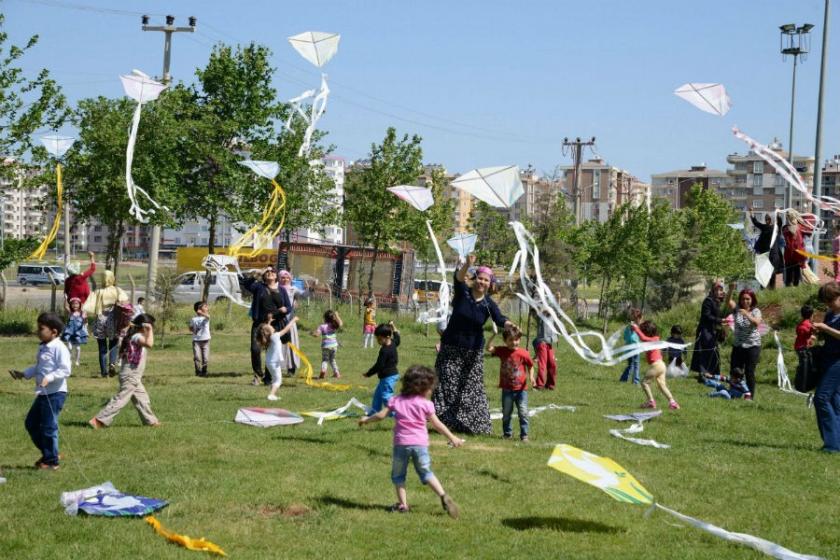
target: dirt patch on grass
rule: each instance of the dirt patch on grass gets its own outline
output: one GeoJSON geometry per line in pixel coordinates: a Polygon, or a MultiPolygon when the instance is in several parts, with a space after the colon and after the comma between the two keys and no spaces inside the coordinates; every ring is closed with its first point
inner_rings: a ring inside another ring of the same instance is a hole
{"type": "Polygon", "coordinates": [[[307,515],[312,511],[310,508],[302,504],[291,504],[287,506],[265,505],[258,507],[259,514],[265,517],[270,517],[297,518],[307,515]]]}
{"type": "MultiPolygon", "coordinates": [[[[502,452],[510,450],[505,446],[493,446],[481,443],[473,443],[467,440],[461,449],[467,450],[480,451],[502,452]]],[[[448,442],[433,440],[429,444],[436,447],[444,447],[448,445],[448,442]]]]}
{"type": "Polygon", "coordinates": [[[764,321],[773,328],[777,328],[782,318],[782,305],[773,303],[766,306],[759,306],[764,321]]]}

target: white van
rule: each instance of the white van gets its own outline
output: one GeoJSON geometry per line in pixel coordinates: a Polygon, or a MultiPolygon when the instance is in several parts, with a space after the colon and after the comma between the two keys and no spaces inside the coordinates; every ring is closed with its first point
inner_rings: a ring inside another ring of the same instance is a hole
{"type": "Polygon", "coordinates": [[[39,264],[22,264],[18,266],[17,277],[18,281],[21,286],[43,284],[50,284],[50,273],[56,285],[62,285],[67,277],[63,266],[39,264]]]}
{"type": "MultiPolygon", "coordinates": [[[[193,303],[202,299],[204,282],[206,271],[191,271],[182,274],[176,277],[176,286],[173,293],[173,298],[176,303],[193,303]]],[[[228,299],[228,296],[222,288],[217,282],[217,273],[211,272],[208,301],[222,301],[228,299]]]]}

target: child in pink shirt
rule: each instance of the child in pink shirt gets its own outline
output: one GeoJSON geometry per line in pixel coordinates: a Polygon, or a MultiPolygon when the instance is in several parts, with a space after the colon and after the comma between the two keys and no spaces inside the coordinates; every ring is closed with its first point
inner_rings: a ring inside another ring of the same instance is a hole
{"type": "Polygon", "coordinates": [[[459,507],[445,492],[441,484],[431,470],[431,460],[428,450],[429,442],[427,422],[448,439],[453,447],[460,447],[465,441],[455,437],[436,415],[433,403],[429,400],[436,382],[436,376],[434,370],[424,366],[415,365],[408,368],[403,378],[401,394],[388,400],[387,406],[374,415],[366,416],[359,420],[359,426],[372,422],[383,420],[392,411],[395,419],[393,445],[392,481],[395,486],[398,502],[389,508],[391,512],[407,513],[409,509],[405,486],[408,463],[410,459],[422,483],[428,484],[440,498],[444,509],[453,519],[459,516],[459,507]]]}

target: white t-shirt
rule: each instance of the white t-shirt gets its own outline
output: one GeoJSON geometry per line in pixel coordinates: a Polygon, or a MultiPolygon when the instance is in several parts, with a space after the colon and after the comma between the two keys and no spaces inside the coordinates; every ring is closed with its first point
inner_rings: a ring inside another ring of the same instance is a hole
{"type": "Polygon", "coordinates": [[[190,329],[193,334],[193,341],[206,341],[211,339],[210,330],[210,321],[208,317],[200,316],[194,316],[190,322],[190,329]]]}
{"type": "Polygon", "coordinates": [[[283,348],[284,346],[281,340],[281,335],[276,332],[271,335],[270,342],[266,354],[266,363],[281,367],[285,361],[283,348]]]}

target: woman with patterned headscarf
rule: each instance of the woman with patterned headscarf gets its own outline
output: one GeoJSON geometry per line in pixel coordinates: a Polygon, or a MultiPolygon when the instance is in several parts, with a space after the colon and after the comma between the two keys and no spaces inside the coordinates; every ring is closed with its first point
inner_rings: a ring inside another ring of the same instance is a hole
{"type": "Polygon", "coordinates": [[[432,397],[438,417],[452,431],[463,433],[484,434],[492,431],[487,398],[484,387],[484,325],[489,317],[500,329],[511,324],[488,294],[493,278],[492,271],[486,267],[478,267],[472,284],[467,286],[467,271],[475,262],[475,255],[470,255],[455,274],[452,313],[441,339],[441,347],[435,363],[438,382],[432,397]]]}

